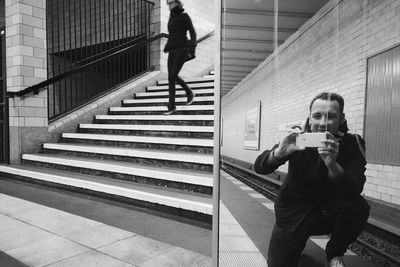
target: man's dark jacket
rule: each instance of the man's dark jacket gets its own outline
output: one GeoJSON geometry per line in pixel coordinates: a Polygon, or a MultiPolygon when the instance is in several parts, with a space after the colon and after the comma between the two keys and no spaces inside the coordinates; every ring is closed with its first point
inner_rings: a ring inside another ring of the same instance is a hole
{"type": "MultiPolygon", "coordinates": [[[[366,164],[365,158],[361,152],[359,143],[354,135],[350,134],[343,134],[339,141],[339,153],[337,157],[337,163],[344,169],[344,174],[340,177],[336,178],[332,181],[328,175],[328,170],[320,156],[316,148],[307,148],[302,151],[298,151],[287,157],[285,160],[289,160],[289,164],[287,176],[280,189],[275,205],[276,222],[279,227],[289,233],[293,233],[309,213],[316,208],[323,209],[333,200],[341,197],[350,200],[359,196],[363,189],[364,184],[366,180],[364,173],[366,164]]],[[[270,164],[266,162],[269,155],[279,145],[275,145],[271,151],[264,151],[256,160],[254,165],[256,173],[263,174],[269,174],[276,170],[284,161],[275,164],[270,164]]],[[[362,146],[364,145],[364,141],[360,138],[362,146]]]]}
{"type": "Polygon", "coordinates": [[[173,49],[185,47],[196,46],[196,33],[191,20],[190,16],[186,13],[185,14],[184,9],[178,8],[171,10],[168,26],[169,37],[167,42],[164,48],[164,52],[167,52],[173,49]],[[188,30],[189,31],[191,39],[189,43],[186,34],[188,30]]]}

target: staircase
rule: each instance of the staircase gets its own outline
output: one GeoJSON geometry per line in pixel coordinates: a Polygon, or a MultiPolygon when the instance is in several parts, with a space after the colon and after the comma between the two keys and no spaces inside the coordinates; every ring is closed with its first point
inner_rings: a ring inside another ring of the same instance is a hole
{"type": "Polygon", "coordinates": [[[167,110],[168,94],[168,81],[159,81],[156,86],[149,86],[144,93],[136,93],[133,99],[124,100],[121,107],[111,107],[107,115],[96,115],[92,124],[80,124],[76,133],[63,133],[59,143],[45,143],[41,152],[37,154],[24,154],[22,158],[23,166],[9,165],[0,165],[0,173],[6,174],[5,176],[89,194],[114,199],[182,218],[210,226],[212,213],[213,158],[214,84],[213,74],[198,78],[185,79],[196,95],[191,106],[185,106],[186,97],[183,89],[177,85],[176,98],[177,112],[172,115],[162,115],[167,110]]]}

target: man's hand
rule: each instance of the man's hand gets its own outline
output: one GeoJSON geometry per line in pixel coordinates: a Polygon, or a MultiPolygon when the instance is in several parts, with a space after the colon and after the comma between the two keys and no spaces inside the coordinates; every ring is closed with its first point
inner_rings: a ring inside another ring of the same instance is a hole
{"type": "Polygon", "coordinates": [[[336,141],[334,137],[331,133],[327,132],[327,140],[323,141],[322,142],[322,146],[318,148],[318,152],[320,156],[324,162],[329,171],[330,178],[331,177],[337,177],[342,175],[343,174],[343,170],[341,166],[336,162],[339,151],[339,142],[336,141]]]}
{"type": "Polygon", "coordinates": [[[297,135],[301,132],[297,129],[293,130],[289,130],[288,134],[285,135],[281,140],[278,147],[275,151],[274,154],[275,159],[279,160],[290,155],[295,152],[300,150],[304,150],[304,148],[297,147],[296,144],[296,139],[297,135]]]}

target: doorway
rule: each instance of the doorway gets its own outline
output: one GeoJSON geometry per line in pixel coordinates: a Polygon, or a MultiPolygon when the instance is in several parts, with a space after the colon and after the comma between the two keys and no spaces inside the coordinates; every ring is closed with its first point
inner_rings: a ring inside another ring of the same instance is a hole
{"type": "Polygon", "coordinates": [[[0,52],[1,50],[0,57],[0,138],[1,142],[0,147],[0,163],[9,163],[9,151],[8,146],[9,148],[8,125],[8,99],[6,95],[6,77],[5,58],[5,28],[1,26],[0,31],[0,52]]]}

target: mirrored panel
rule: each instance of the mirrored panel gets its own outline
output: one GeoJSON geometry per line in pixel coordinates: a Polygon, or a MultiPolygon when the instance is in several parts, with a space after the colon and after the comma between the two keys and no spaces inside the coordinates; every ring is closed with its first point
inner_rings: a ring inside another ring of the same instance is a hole
{"type": "Polygon", "coordinates": [[[221,109],[219,246],[219,266],[321,266],[346,263],[351,266],[374,266],[384,264],[396,264],[395,254],[386,258],[382,252],[382,246],[397,249],[394,240],[398,240],[400,192],[399,146],[394,137],[400,131],[399,108],[400,33],[389,30],[391,24],[400,19],[392,10],[399,9],[400,4],[392,0],[378,2],[365,0],[301,1],[287,0],[272,1],[260,0],[250,1],[231,0],[222,2],[221,61],[221,109]]]}

